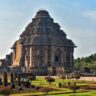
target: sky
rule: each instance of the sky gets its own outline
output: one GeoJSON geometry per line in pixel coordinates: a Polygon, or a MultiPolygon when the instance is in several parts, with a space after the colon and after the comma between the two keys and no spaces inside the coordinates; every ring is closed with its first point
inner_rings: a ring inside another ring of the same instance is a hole
{"type": "Polygon", "coordinates": [[[12,51],[11,48],[14,42],[18,39],[19,39],[20,34],[22,33],[28,23],[32,21],[32,19],[36,14],[37,11],[41,9],[47,10],[52,18],[54,18],[54,22],[58,22],[61,27],[67,35],[67,38],[72,39],[75,44],[76,44],[77,48],[75,48],[74,52],[74,56],[75,58],[88,56],[92,54],[96,53],[96,0],[0,0],[0,58],[5,58],[6,54],[8,54],[12,51]]]}

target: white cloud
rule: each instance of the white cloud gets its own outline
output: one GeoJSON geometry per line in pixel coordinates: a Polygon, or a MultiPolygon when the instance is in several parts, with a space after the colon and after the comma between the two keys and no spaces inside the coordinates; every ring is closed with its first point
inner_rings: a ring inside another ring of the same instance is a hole
{"type": "Polygon", "coordinates": [[[82,15],[92,20],[96,20],[96,10],[89,10],[82,12],[82,15]]]}

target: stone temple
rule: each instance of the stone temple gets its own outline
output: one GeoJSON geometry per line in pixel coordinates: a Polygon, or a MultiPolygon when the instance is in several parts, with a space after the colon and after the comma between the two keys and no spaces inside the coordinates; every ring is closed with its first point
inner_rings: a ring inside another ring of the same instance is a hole
{"type": "Polygon", "coordinates": [[[62,29],[61,31],[60,26],[59,24],[54,22],[53,18],[50,17],[49,13],[45,10],[39,10],[36,15],[35,18],[32,19],[32,22],[29,23],[22,34],[20,35],[20,39],[15,42],[12,47],[13,50],[11,58],[11,63],[13,64],[8,64],[12,66],[10,67],[13,68],[16,66],[17,66],[20,68],[22,68],[28,72],[31,72],[36,75],[58,75],[64,73],[69,73],[73,71],[74,67],[74,61],[73,63],[74,55],[73,57],[74,51],[74,47],[76,47],[72,40],[68,39],[66,34],[62,29]]]}

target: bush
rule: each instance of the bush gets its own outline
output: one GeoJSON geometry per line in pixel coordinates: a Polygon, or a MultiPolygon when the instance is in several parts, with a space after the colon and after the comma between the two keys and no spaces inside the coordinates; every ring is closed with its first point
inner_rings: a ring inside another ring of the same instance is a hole
{"type": "Polygon", "coordinates": [[[80,87],[76,85],[76,82],[73,83],[73,84],[69,86],[70,89],[74,91],[75,91],[80,88],[80,87]]]}
{"type": "Polygon", "coordinates": [[[75,71],[73,74],[73,76],[76,80],[80,79],[80,73],[75,71]]]}
{"type": "Polygon", "coordinates": [[[58,83],[59,88],[63,85],[60,83],[58,83]]]}
{"type": "Polygon", "coordinates": [[[49,81],[49,85],[50,84],[55,81],[55,79],[51,77],[45,77],[45,79],[48,83],[49,81]]]}
{"type": "Polygon", "coordinates": [[[0,85],[3,85],[2,79],[0,77],[0,85]]]}
{"type": "Polygon", "coordinates": [[[13,92],[12,91],[11,89],[2,89],[1,91],[0,89],[0,94],[3,94],[4,96],[7,95],[8,95],[13,92]]]}
{"type": "Polygon", "coordinates": [[[64,82],[64,79],[66,79],[66,77],[63,73],[61,77],[61,78],[64,82]]]}
{"type": "Polygon", "coordinates": [[[32,87],[31,86],[31,84],[28,80],[26,81],[21,82],[22,85],[28,88],[32,87]]]}
{"type": "Polygon", "coordinates": [[[17,90],[22,91],[24,89],[21,87],[17,90]]]}
{"type": "Polygon", "coordinates": [[[15,83],[12,83],[11,88],[15,88],[15,83]]]}
{"type": "Polygon", "coordinates": [[[28,89],[31,85],[31,83],[30,82],[26,82],[26,86],[28,89]]]}
{"type": "Polygon", "coordinates": [[[40,86],[37,86],[35,87],[37,91],[38,90],[40,89],[40,86]]]}
{"type": "Polygon", "coordinates": [[[34,75],[28,78],[28,79],[32,81],[32,80],[36,80],[36,76],[34,75]]]}
{"type": "Polygon", "coordinates": [[[35,85],[31,85],[31,88],[35,88],[35,85]]]}

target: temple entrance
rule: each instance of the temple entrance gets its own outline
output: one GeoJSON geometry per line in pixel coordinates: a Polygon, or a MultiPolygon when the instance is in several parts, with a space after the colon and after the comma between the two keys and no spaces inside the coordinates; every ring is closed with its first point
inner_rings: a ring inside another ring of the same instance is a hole
{"type": "Polygon", "coordinates": [[[58,48],[55,53],[55,55],[54,59],[55,65],[60,65],[61,63],[61,52],[59,48],[58,48]]]}

